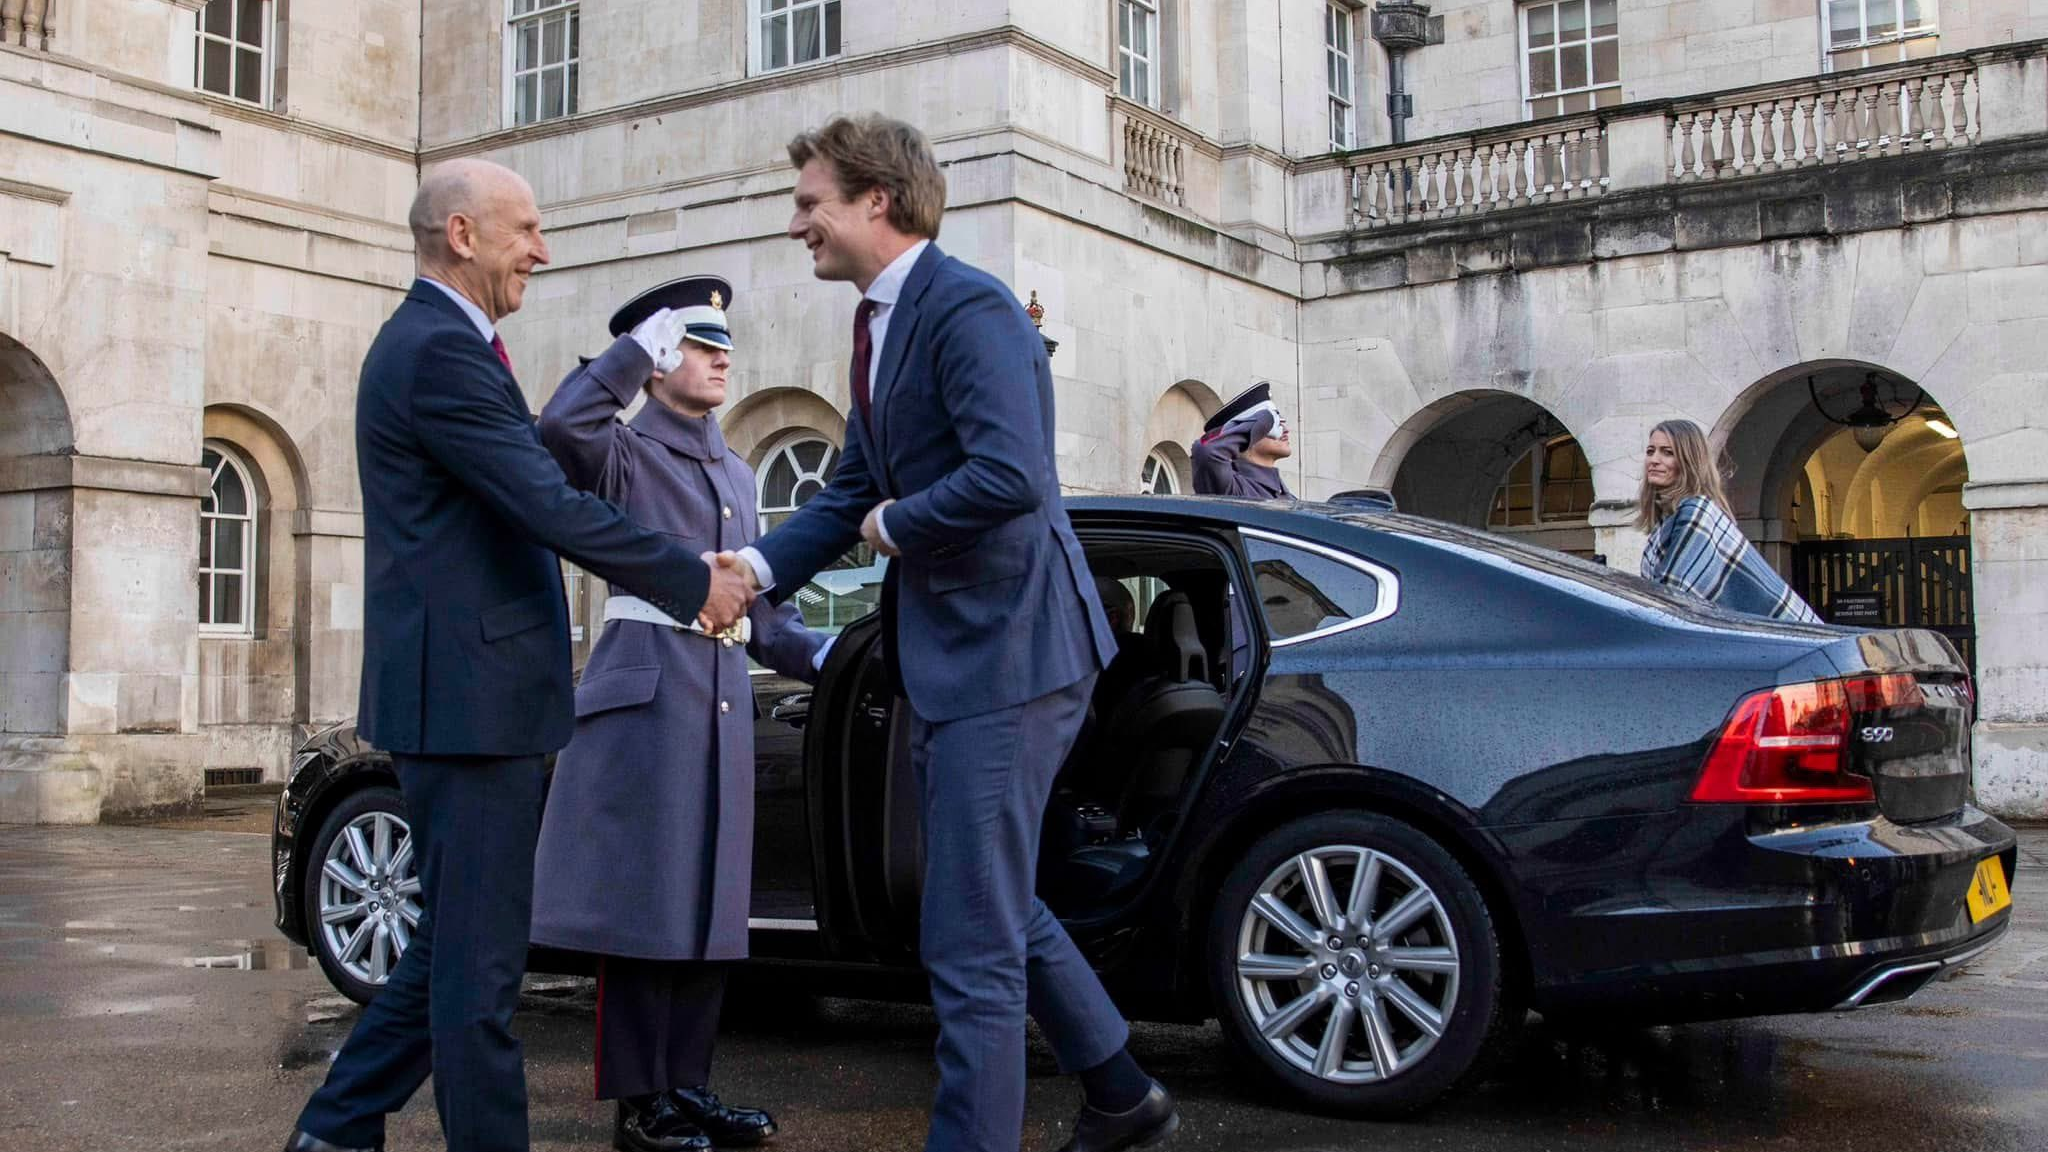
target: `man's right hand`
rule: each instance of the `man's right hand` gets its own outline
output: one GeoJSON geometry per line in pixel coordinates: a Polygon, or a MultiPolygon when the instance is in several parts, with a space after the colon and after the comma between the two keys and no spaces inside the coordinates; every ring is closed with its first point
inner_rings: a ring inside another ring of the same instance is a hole
{"type": "Polygon", "coordinates": [[[658,373],[673,371],[681,362],[679,345],[686,328],[680,312],[663,307],[644,319],[627,334],[646,351],[658,373]]]}
{"type": "Polygon", "coordinates": [[[744,563],[729,563],[726,558],[707,551],[701,557],[710,569],[710,581],[705,603],[698,616],[698,623],[705,632],[715,633],[725,630],[747,614],[755,597],[755,590],[744,563]]]}
{"type": "Polygon", "coordinates": [[[757,595],[763,588],[760,578],[746,558],[737,552],[726,551],[718,553],[713,560],[714,566],[722,566],[731,568],[739,572],[752,592],[757,595]]]}

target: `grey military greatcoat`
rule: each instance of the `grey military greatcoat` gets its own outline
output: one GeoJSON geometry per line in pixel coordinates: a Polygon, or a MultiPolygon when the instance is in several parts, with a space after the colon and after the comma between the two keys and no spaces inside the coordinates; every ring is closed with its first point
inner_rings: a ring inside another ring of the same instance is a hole
{"type": "MultiPolygon", "coordinates": [[[[753,639],[745,648],[664,625],[617,619],[606,624],[576,689],[576,734],[558,758],[536,854],[532,941],[537,944],[645,960],[724,960],[745,957],[751,884],[754,777],[753,710],[747,656],[783,674],[810,681],[813,657],[826,638],[803,627],[794,606],[772,607],[764,597],[750,611],[753,639]]],[[[681,538],[692,552],[739,549],[758,535],[755,477],[746,463],[727,450],[714,417],[689,419],[650,399],[628,424],[615,419],[650,374],[650,358],[630,338],[620,337],[606,353],[573,372],[544,407],[540,435],[574,484],[620,506],[635,523],[681,538]]]]}

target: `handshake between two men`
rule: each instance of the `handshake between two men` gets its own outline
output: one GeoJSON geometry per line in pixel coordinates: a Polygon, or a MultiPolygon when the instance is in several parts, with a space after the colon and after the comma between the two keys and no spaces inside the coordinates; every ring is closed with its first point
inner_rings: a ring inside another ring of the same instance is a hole
{"type": "MultiPolygon", "coordinates": [[[[761,578],[744,555],[733,551],[715,552],[705,551],[700,557],[711,569],[709,588],[705,602],[697,617],[698,628],[707,633],[716,634],[730,628],[749,612],[754,600],[765,588],[761,578]]],[[[882,513],[894,500],[884,500],[873,507],[864,518],[861,531],[864,542],[884,556],[895,557],[900,554],[883,526],[882,513]]]]}

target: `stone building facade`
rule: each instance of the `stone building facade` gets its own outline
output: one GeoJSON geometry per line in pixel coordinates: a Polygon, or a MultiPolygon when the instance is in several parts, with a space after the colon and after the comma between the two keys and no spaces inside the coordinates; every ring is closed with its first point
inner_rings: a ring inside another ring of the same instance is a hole
{"type": "MultiPolygon", "coordinates": [[[[792,506],[825,475],[844,429],[848,288],[814,282],[805,250],[788,239],[788,137],[840,110],[879,109],[923,125],[947,168],[950,204],[941,244],[1040,300],[1055,353],[1063,476],[1077,492],[1187,487],[1186,446],[1224,396],[1264,378],[1296,417],[1290,482],[1307,496],[1378,484],[1412,507],[1633,567],[1642,542],[1630,519],[1647,428],[1672,415],[1698,420],[1728,449],[1743,524],[1778,564],[1836,582],[1903,557],[1916,576],[1875,594],[1970,645],[1979,675],[1978,789],[2003,812],[2048,814],[2048,416],[2048,0],[1482,0],[1369,6],[1342,0],[957,0],[937,5],[855,0],[237,0],[62,0],[0,0],[0,713],[0,820],[77,820],[193,801],[213,768],[282,776],[295,737],[352,711],[363,607],[350,397],[361,352],[412,273],[402,214],[422,163],[484,155],[526,173],[542,203],[554,258],[502,329],[536,409],[626,295],[668,276],[713,271],[735,283],[736,360],[726,436],[763,474],[763,513],[792,506]],[[1837,424],[1869,384],[1900,419],[1857,440],[1837,424]]],[[[577,579],[570,595],[589,622],[602,591],[577,579]]]]}

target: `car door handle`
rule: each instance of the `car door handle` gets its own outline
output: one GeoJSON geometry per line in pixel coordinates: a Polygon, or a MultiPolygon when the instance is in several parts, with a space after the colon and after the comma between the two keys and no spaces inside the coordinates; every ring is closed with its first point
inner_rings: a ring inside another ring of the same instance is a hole
{"type": "Polygon", "coordinates": [[[770,710],[770,718],[788,725],[793,728],[802,729],[807,723],[811,694],[803,693],[785,697],[778,701],[770,710]]]}

